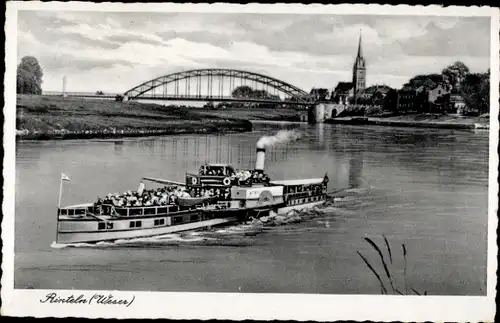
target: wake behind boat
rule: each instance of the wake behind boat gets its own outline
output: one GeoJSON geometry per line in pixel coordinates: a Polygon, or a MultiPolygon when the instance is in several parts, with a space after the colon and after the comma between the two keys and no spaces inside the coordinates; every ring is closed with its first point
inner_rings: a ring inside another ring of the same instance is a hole
{"type": "MultiPolygon", "coordinates": [[[[137,191],[128,191],[121,194],[111,194],[93,203],[58,207],[57,234],[57,243],[95,242],[122,239],[154,236],[246,221],[252,218],[258,218],[269,215],[271,211],[280,214],[295,210],[307,209],[326,202],[328,176],[308,179],[272,181],[264,171],[265,151],[265,141],[257,143],[257,156],[254,170],[236,170],[233,166],[226,164],[208,164],[201,166],[197,174],[187,173],[185,183],[152,177],[143,177],[144,181],[164,185],[156,189],[147,189],[142,181],[137,191]]],[[[61,196],[63,181],[70,178],[62,174],[60,196],[61,196]]]]}

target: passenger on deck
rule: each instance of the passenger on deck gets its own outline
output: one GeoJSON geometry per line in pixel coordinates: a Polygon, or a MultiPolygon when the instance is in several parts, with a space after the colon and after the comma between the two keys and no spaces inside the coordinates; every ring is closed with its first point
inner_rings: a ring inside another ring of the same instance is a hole
{"type": "Polygon", "coordinates": [[[152,206],[161,206],[171,204],[176,204],[178,197],[188,197],[197,195],[202,197],[201,190],[197,189],[190,194],[187,192],[185,187],[179,187],[167,186],[156,189],[145,190],[141,193],[128,191],[121,194],[109,194],[103,199],[98,197],[95,206],[104,204],[113,205],[117,207],[129,207],[152,206]]]}

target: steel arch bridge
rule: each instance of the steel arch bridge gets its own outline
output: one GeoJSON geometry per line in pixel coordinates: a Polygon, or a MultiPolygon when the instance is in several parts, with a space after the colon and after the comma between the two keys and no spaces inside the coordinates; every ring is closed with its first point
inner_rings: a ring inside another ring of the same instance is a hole
{"type": "Polygon", "coordinates": [[[137,100],[135,99],[199,101],[273,103],[285,104],[310,105],[314,103],[308,93],[295,86],[272,77],[247,71],[228,69],[194,69],[166,75],[147,81],[125,92],[124,97],[128,100],[137,100]],[[234,95],[233,91],[241,86],[251,87],[251,91],[244,94],[234,95]]]}

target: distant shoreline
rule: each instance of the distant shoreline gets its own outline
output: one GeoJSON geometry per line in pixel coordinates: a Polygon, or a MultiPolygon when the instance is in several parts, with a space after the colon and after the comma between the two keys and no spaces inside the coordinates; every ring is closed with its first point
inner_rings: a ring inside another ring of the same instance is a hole
{"type": "Polygon", "coordinates": [[[324,122],[330,124],[357,125],[371,125],[397,127],[414,128],[431,128],[446,129],[469,130],[480,129],[485,130],[489,130],[489,120],[485,118],[473,117],[465,117],[461,118],[446,116],[446,115],[438,117],[421,114],[415,114],[415,115],[392,117],[348,117],[329,119],[324,122]]]}
{"type": "MultiPolygon", "coordinates": [[[[252,121],[259,123],[273,122],[296,123],[300,122],[300,115],[305,112],[292,109],[254,108],[240,108],[214,109],[172,106],[134,102],[117,102],[110,100],[95,100],[29,95],[18,95],[16,109],[16,140],[54,140],[77,139],[115,139],[131,137],[163,136],[168,135],[233,133],[253,131],[252,121]]],[[[462,117],[447,115],[431,115],[415,114],[411,115],[370,117],[345,117],[326,120],[326,124],[367,125],[375,125],[397,127],[460,129],[467,130],[489,128],[489,119],[477,117],[462,117]]]]}
{"type": "Polygon", "coordinates": [[[159,130],[151,129],[134,129],[133,131],[127,130],[111,131],[106,129],[104,130],[77,132],[73,131],[45,132],[16,131],[16,140],[63,140],[86,139],[115,139],[137,137],[160,136],[190,134],[208,134],[231,133],[247,132],[252,130],[252,125],[241,124],[232,124],[226,125],[224,129],[209,127],[192,128],[180,126],[176,128],[159,130]]]}

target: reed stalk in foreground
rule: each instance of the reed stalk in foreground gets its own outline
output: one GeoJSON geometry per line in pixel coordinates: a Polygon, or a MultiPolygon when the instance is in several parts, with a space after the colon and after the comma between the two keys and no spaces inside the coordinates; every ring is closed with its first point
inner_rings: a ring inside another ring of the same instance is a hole
{"type": "Polygon", "coordinates": [[[405,293],[408,294],[407,277],[406,279],[407,273],[407,254],[405,244],[403,243],[402,245],[404,261],[404,277],[405,293]]]}
{"type": "Polygon", "coordinates": [[[386,262],[382,252],[378,246],[374,241],[369,238],[365,238],[365,242],[366,240],[377,252],[380,258],[386,275],[389,280],[393,293],[395,293],[395,290],[392,277],[389,270],[386,262]]]}
{"type": "Polygon", "coordinates": [[[357,252],[363,260],[368,267],[376,277],[378,280],[380,284],[382,293],[385,294],[387,294],[387,290],[380,276],[377,272],[365,257],[358,251],[357,252]]]}
{"type": "MultiPolygon", "coordinates": [[[[363,239],[370,244],[377,253],[381,261],[382,266],[386,276],[390,283],[393,294],[406,295],[408,295],[409,288],[416,295],[422,295],[421,293],[412,287],[407,285],[407,252],[406,247],[403,242],[402,247],[404,262],[404,288],[405,294],[404,294],[395,286],[394,282],[395,276],[391,274],[388,264],[381,249],[372,239],[368,238],[363,239]]],[[[387,290],[385,286],[381,276],[369,260],[358,251],[357,252],[360,256],[365,264],[376,277],[380,284],[381,288],[382,294],[387,294],[387,290]]],[[[391,249],[390,244],[387,238],[384,235],[383,237],[389,258],[390,264],[393,264],[392,250],[391,249]]],[[[422,294],[427,296],[427,291],[422,294]]]]}

